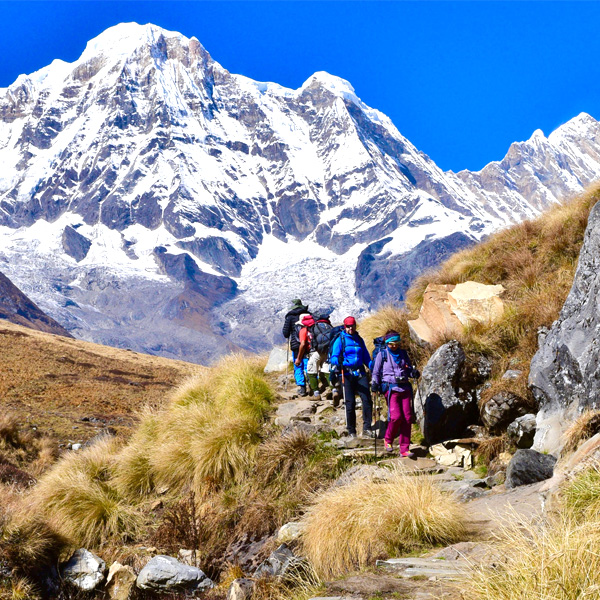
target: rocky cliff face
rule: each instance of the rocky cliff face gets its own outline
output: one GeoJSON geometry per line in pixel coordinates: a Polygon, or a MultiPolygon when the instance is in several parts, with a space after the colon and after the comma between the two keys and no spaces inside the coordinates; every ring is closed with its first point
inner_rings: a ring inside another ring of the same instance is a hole
{"type": "Polygon", "coordinates": [[[74,334],[83,338],[203,362],[236,345],[256,350],[273,342],[290,298],[300,296],[313,306],[338,307],[338,316],[364,311],[380,303],[400,300],[415,274],[500,227],[533,216],[554,201],[576,192],[600,175],[600,123],[582,114],[546,138],[538,131],[529,141],[513,145],[504,160],[475,173],[444,173],[401,134],[386,116],[362,103],[349,83],[326,73],[315,73],[297,91],[231,74],[214,61],[198,41],[151,25],[123,24],[110,29],[89,43],[79,60],[71,64],[58,61],[0,91],[0,250],[10,276],[74,334]]]}
{"type": "Polygon", "coordinates": [[[561,437],[565,427],[584,410],[600,408],[600,309],[598,301],[600,293],[600,203],[596,205],[591,211],[575,277],[571,290],[558,319],[547,333],[540,333],[539,348],[531,363],[529,383],[540,407],[537,417],[537,431],[533,447],[540,451],[548,451],[555,454],[559,452],[564,442],[561,437]]]}
{"type": "Polygon", "coordinates": [[[72,337],[69,332],[53,319],[47,315],[12,283],[4,274],[0,273],[0,320],[4,319],[13,323],[41,331],[67,337],[72,337]]]}

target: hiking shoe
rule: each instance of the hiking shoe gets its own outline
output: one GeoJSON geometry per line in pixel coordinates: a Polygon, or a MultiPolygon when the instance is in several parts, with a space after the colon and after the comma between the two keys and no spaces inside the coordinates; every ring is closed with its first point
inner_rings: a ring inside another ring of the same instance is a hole
{"type": "Polygon", "coordinates": [[[376,431],[375,431],[371,429],[365,429],[364,431],[363,429],[362,437],[369,438],[374,438],[377,436],[376,431]]]}
{"type": "Polygon", "coordinates": [[[356,433],[349,433],[347,437],[350,439],[357,439],[357,437],[358,437],[356,433]]]}
{"type": "Polygon", "coordinates": [[[393,451],[393,445],[384,440],[384,448],[386,453],[392,453],[393,451]]]}
{"type": "Polygon", "coordinates": [[[411,459],[415,457],[415,455],[413,452],[409,451],[407,452],[402,452],[400,453],[400,457],[405,458],[409,458],[411,459]]]}
{"type": "Polygon", "coordinates": [[[306,397],[308,394],[305,386],[298,386],[297,391],[298,395],[304,397],[306,397]]]}
{"type": "Polygon", "coordinates": [[[320,400],[320,392],[318,390],[314,390],[313,393],[313,400],[320,400]]]}
{"type": "Polygon", "coordinates": [[[332,404],[334,407],[338,407],[340,403],[341,397],[341,396],[338,390],[334,388],[332,395],[332,404]]]}

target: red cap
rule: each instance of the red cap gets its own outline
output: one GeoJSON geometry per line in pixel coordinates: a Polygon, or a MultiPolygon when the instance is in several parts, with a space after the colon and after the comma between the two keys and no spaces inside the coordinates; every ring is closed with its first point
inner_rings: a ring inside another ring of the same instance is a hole
{"type": "Polygon", "coordinates": [[[343,322],[344,326],[356,326],[356,321],[354,317],[350,316],[349,316],[345,318],[343,322]]]}

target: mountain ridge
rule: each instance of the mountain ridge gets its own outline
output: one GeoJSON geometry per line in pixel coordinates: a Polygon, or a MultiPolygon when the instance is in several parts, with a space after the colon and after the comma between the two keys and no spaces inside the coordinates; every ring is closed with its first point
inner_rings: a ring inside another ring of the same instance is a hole
{"type": "Polygon", "coordinates": [[[349,82],[323,72],[314,73],[297,91],[230,73],[211,58],[199,41],[152,25],[120,24],[95,37],[75,63],[54,63],[0,91],[0,159],[9,166],[0,181],[0,244],[14,280],[78,337],[204,362],[231,348],[261,349],[278,340],[278,323],[290,298],[301,296],[314,305],[336,308],[335,318],[350,312],[360,315],[382,303],[402,300],[404,290],[417,273],[501,227],[534,216],[559,199],[576,193],[600,176],[600,124],[588,115],[577,117],[546,137],[513,144],[504,159],[475,172],[444,172],[404,137],[388,117],[362,103],[349,82]],[[42,281],[22,266],[25,253],[45,275],[42,281]],[[178,262],[188,266],[170,270],[178,262]]]}

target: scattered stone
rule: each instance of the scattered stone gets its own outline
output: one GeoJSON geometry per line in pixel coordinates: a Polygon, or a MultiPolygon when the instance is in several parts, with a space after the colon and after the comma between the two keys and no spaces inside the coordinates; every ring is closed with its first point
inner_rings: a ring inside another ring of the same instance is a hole
{"type": "MultiPolygon", "coordinates": [[[[268,362],[264,369],[264,373],[272,373],[285,371],[289,366],[287,351],[285,348],[273,348],[269,356],[268,362]]],[[[291,353],[288,357],[291,358],[291,353]]]]}
{"type": "Polygon", "coordinates": [[[276,425],[285,426],[289,424],[291,419],[300,415],[313,415],[316,409],[313,401],[305,399],[282,403],[277,408],[275,420],[276,425]]]}
{"type": "Polygon", "coordinates": [[[75,551],[71,557],[62,568],[62,577],[78,588],[83,591],[92,591],[105,580],[106,564],[102,559],[86,549],[82,548],[75,551]]]}
{"type": "Polygon", "coordinates": [[[506,488],[512,488],[538,482],[551,478],[553,474],[554,466],[557,460],[555,456],[543,454],[531,449],[519,449],[515,454],[509,464],[506,475],[506,488]]]}
{"type": "Polygon", "coordinates": [[[110,567],[106,585],[106,590],[111,600],[128,600],[135,585],[136,580],[136,576],[132,567],[123,565],[118,562],[114,562],[110,567]]]}
{"type": "Polygon", "coordinates": [[[527,413],[523,399],[514,393],[506,391],[501,391],[493,396],[484,406],[482,412],[481,417],[484,424],[492,433],[496,434],[502,431],[513,421],[517,418],[523,416],[527,413]]]}
{"type": "Polygon", "coordinates": [[[487,486],[491,488],[504,483],[505,481],[506,475],[504,471],[499,471],[485,478],[485,482],[487,486]]]}
{"type": "Polygon", "coordinates": [[[80,443],[73,443],[75,444],[71,444],[70,447],[71,450],[76,451],[80,450],[82,448],[82,444],[80,443]]]}
{"type": "Polygon", "coordinates": [[[204,573],[201,569],[183,564],[171,556],[159,555],[152,558],[140,572],[137,578],[136,584],[139,589],[161,592],[166,592],[179,590],[196,591],[204,591],[213,587],[213,583],[204,573]]]}
{"type": "Polygon", "coordinates": [[[300,561],[286,544],[281,544],[257,569],[254,574],[254,578],[267,577],[282,577],[289,571],[290,567],[297,565],[300,561]]]}
{"type": "Polygon", "coordinates": [[[474,459],[471,444],[462,444],[455,440],[448,440],[448,441],[433,445],[428,450],[438,464],[450,467],[460,467],[463,469],[471,469],[474,465],[474,459]]]}
{"type": "Polygon", "coordinates": [[[374,465],[369,465],[363,464],[361,465],[355,465],[346,470],[332,485],[332,487],[342,487],[358,481],[384,481],[388,479],[391,473],[390,470],[374,465]]]}
{"type": "Polygon", "coordinates": [[[519,378],[522,375],[523,371],[515,369],[509,369],[503,374],[501,379],[510,380],[515,380],[519,378]]]}
{"type": "Polygon", "coordinates": [[[450,341],[436,350],[423,370],[415,401],[415,410],[418,422],[428,445],[436,444],[446,440],[460,438],[467,427],[479,421],[479,409],[475,389],[471,388],[463,376],[463,367],[465,363],[465,352],[458,341],[450,341]]]}
{"type": "Polygon", "coordinates": [[[290,544],[298,540],[302,535],[304,531],[304,525],[299,522],[290,522],[285,524],[278,530],[277,535],[277,542],[281,544],[290,544]]]}
{"type": "Polygon", "coordinates": [[[197,551],[188,549],[179,549],[178,553],[177,558],[181,563],[186,565],[195,567],[198,566],[197,555],[197,551]]]}
{"type": "Polygon", "coordinates": [[[272,547],[274,540],[272,536],[265,536],[258,539],[245,534],[229,544],[223,557],[223,563],[238,564],[244,573],[253,573],[268,555],[268,549],[272,547]]]}
{"type": "Polygon", "coordinates": [[[526,414],[514,420],[507,428],[507,434],[512,443],[519,449],[530,449],[533,444],[536,428],[536,418],[534,414],[526,414]]]}
{"type": "Polygon", "coordinates": [[[253,580],[245,578],[238,578],[232,582],[229,588],[227,596],[227,600],[249,600],[252,596],[256,585],[253,580]]]}

